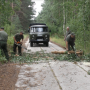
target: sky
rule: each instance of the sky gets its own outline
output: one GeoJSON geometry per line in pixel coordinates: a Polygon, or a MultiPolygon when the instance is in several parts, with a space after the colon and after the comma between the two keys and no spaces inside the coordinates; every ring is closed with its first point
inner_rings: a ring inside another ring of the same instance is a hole
{"type": "Polygon", "coordinates": [[[41,12],[42,8],[41,6],[44,2],[44,0],[33,0],[31,1],[35,2],[34,9],[36,10],[36,14],[35,17],[38,16],[39,12],[41,12]]]}

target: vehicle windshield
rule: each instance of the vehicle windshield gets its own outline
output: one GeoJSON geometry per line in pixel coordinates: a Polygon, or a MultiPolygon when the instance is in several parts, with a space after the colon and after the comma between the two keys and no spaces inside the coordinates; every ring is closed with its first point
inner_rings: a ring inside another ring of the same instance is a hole
{"type": "Polygon", "coordinates": [[[32,29],[31,27],[31,32],[48,32],[48,28],[46,27],[40,28],[42,27],[38,28],[40,27],[33,27],[32,29]]]}

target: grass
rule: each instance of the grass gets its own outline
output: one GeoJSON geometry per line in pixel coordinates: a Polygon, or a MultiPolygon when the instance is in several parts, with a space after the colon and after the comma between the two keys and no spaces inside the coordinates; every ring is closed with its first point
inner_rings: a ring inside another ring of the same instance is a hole
{"type": "Polygon", "coordinates": [[[64,37],[59,38],[57,37],[52,37],[51,35],[50,41],[51,41],[61,46],[66,47],[65,40],[64,42],[64,37]]]}
{"type": "Polygon", "coordinates": [[[76,41],[76,49],[79,50],[83,50],[85,54],[89,54],[90,52],[90,43],[88,43],[88,46],[87,44],[85,48],[84,45],[85,44],[78,44],[76,41]]]}

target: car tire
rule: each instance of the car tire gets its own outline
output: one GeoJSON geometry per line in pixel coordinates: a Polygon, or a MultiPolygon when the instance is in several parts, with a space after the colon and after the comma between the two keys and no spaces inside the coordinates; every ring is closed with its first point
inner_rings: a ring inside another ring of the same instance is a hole
{"type": "Polygon", "coordinates": [[[46,42],[46,46],[48,47],[48,42],[46,42]]]}
{"type": "Polygon", "coordinates": [[[30,46],[33,47],[33,42],[30,42],[30,46]]]}

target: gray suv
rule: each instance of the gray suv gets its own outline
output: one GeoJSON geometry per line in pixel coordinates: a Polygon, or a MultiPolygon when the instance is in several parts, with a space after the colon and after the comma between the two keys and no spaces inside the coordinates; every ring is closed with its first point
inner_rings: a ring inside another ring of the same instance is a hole
{"type": "Polygon", "coordinates": [[[33,43],[38,43],[36,44],[41,43],[42,43],[46,45],[47,47],[49,43],[49,41],[50,35],[48,30],[48,26],[47,28],[46,24],[38,23],[32,23],[34,24],[30,24],[29,29],[30,37],[29,38],[30,46],[33,47],[33,43]]]}

